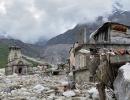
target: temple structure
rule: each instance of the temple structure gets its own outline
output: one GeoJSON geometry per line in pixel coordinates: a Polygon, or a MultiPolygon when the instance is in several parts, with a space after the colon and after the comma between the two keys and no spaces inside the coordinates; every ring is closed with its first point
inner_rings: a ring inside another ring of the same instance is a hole
{"type": "Polygon", "coordinates": [[[9,50],[8,63],[5,69],[5,73],[6,75],[10,75],[15,73],[21,75],[25,75],[33,73],[32,72],[32,64],[22,57],[21,48],[17,46],[12,46],[8,48],[10,49],[9,50]]]}

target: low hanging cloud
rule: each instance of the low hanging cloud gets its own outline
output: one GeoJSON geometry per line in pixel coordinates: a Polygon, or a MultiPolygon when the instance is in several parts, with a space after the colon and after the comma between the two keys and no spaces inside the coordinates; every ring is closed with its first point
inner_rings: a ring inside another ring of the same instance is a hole
{"type": "MultiPolygon", "coordinates": [[[[45,38],[47,39],[62,33],[71,28],[75,26],[76,24],[86,22],[93,22],[97,16],[101,16],[106,15],[104,16],[111,14],[114,6],[115,2],[118,2],[118,0],[90,0],[92,1],[84,0],[0,0],[0,30],[3,35],[4,32],[6,36],[21,40],[25,42],[32,43],[33,43],[37,42],[40,37],[45,38]]],[[[130,10],[129,6],[130,2],[127,0],[120,0],[120,2],[123,6],[122,9],[130,10]]]]}

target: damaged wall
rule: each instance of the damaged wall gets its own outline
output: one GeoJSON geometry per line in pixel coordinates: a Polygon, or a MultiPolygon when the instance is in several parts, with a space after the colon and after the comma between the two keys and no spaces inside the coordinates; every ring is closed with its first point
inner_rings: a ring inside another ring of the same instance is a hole
{"type": "Polygon", "coordinates": [[[88,69],[84,69],[80,70],[74,71],[74,78],[75,82],[79,84],[83,84],[85,82],[89,82],[89,79],[90,73],[88,69]]]}

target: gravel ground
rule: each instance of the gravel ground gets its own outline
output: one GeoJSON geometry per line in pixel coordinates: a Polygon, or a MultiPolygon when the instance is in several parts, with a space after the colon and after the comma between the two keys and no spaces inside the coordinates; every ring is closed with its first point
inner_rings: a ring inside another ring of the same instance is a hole
{"type": "MultiPolygon", "coordinates": [[[[66,82],[67,84],[67,79],[66,75],[48,76],[47,76],[43,74],[42,73],[42,77],[41,74],[28,75],[24,76],[19,76],[15,74],[14,75],[6,76],[2,73],[4,72],[0,70],[0,99],[3,100],[68,100],[92,100],[88,98],[89,96],[87,89],[78,89],[78,88],[74,90],[68,90],[64,92],[63,90],[63,86],[66,82]]],[[[78,86],[80,87],[79,84],[78,86]]]]}

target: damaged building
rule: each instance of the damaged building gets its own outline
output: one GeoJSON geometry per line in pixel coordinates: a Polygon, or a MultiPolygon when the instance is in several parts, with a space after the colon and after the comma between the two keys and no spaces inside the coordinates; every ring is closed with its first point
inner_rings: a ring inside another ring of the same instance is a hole
{"type": "Polygon", "coordinates": [[[121,24],[112,22],[105,22],[101,27],[91,34],[88,42],[87,43],[85,36],[87,36],[83,33],[79,33],[78,36],[80,39],[81,40],[76,43],[75,43],[73,47],[70,51],[70,67],[74,69],[71,70],[73,70],[75,82],[88,81],[94,82],[98,82],[97,87],[97,88],[99,92],[100,100],[106,100],[105,89],[107,87],[108,87],[113,90],[112,92],[111,90],[111,96],[114,97],[114,90],[113,84],[118,74],[118,69],[127,62],[130,62],[130,27],[126,25],[121,24]]]}
{"type": "Polygon", "coordinates": [[[6,75],[10,75],[15,73],[21,75],[33,74],[32,73],[32,64],[22,57],[21,50],[21,48],[17,46],[12,46],[8,48],[10,49],[9,50],[8,63],[5,68],[5,73],[6,75]]]}
{"type": "MultiPolygon", "coordinates": [[[[98,56],[97,60],[100,62],[93,66],[92,64],[90,67],[90,73],[93,73],[97,79],[98,84],[97,85],[98,90],[99,92],[100,100],[106,100],[105,89],[107,87],[111,88],[114,91],[114,89],[113,84],[118,74],[118,69],[127,62],[130,62],[130,27],[122,24],[112,22],[109,22],[105,23],[98,29],[93,33],[90,36],[90,43],[87,45],[90,49],[91,47],[91,56],[93,56],[93,59],[96,59],[95,56],[98,56]]],[[[110,95],[114,97],[114,93],[114,92],[111,92],[113,95],[110,95]]]]}
{"type": "MultiPolygon", "coordinates": [[[[99,55],[100,59],[100,61],[104,62],[102,61],[105,59],[109,59],[109,63],[114,64],[118,63],[119,64],[125,64],[125,62],[129,62],[129,52],[130,46],[129,48],[130,44],[129,46],[130,40],[130,27],[122,24],[110,22],[106,22],[108,23],[103,24],[100,28],[90,35],[90,40],[89,44],[85,44],[90,48],[91,55],[99,55]],[[104,57],[107,55],[108,55],[108,57],[104,57]]],[[[99,66],[99,63],[98,64],[99,66]]]]}
{"type": "Polygon", "coordinates": [[[119,43],[126,44],[130,43],[129,37],[130,33],[130,27],[122,24],[110,22],[106,22],[108,23],[105,23],[97,30],[90,35],[90,43],[119,43]]]}
{"type": "Polygon", "coordinates": [[[86,41],[87,43],[86,36],[86,28],[85,28],[80,32],[82,33],[78,33],[76,37],[77,39],[77,41],[70,50],[70,59],[69,57],[70,61],[70,71],[74,72],[73,73],[74,79],[76,83],[83,84],[85,82],[89,82],[89,79],[90,73],[88,69],[88,64],[90,53],[86,48],[86,41]]]}

